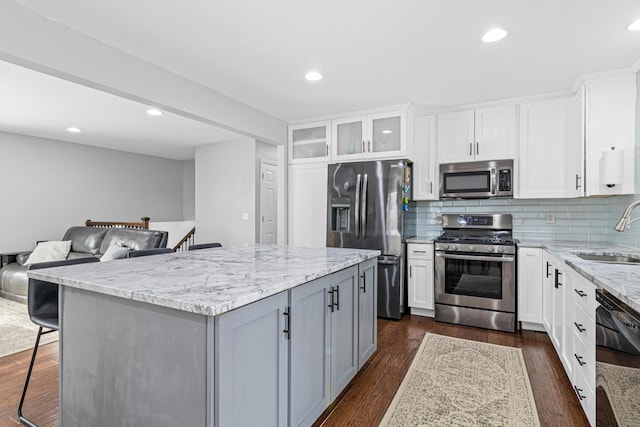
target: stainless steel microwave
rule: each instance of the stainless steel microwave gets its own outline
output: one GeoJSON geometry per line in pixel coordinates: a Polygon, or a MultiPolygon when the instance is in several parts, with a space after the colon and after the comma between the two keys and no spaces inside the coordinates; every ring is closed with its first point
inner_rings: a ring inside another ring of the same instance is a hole
{"type": "Polygon", "coordinates": [[[513,198],[513,160],[499,160],[497,161],[490,161],[444,164],[440,164],[440,199],[455,198],[513,198]]]}

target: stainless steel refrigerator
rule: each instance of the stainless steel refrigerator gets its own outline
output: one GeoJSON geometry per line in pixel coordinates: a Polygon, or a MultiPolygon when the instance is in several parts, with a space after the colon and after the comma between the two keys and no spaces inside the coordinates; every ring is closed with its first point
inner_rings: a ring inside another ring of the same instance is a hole
{"type": "Polygon", "coordinates": [[[329,164],[328,178],[327,247],[377,249],[381,251],[378,261],[378,317],[400,319],[404,311],[405,300],[404,279],[404,213],[411,196],[411,171],[409,162],[405,160],[390,160],[353,163],[329,164]]]}

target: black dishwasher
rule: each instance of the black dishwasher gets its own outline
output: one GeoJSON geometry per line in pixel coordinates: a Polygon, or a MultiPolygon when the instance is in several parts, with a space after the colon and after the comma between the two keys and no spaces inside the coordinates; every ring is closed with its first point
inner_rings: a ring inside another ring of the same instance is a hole
{"type": "Polygon", "coordinates": [[[640,314],[629,306],[605,291],[596,289],[596,299],[599,304],[596,313],[596,425],[604,427],[613,426],[640,426],[640,314]]]}

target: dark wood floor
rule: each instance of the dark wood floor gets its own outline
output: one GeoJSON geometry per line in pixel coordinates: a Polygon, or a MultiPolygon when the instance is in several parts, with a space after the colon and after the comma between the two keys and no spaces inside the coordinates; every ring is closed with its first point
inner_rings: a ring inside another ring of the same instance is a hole
{"type": "MultiPolygon", "coordinates": [[[[527,331],[513,334],[439,323],[432,319],[415,316],[406,316],[400,321],[378,320],[378,350],[348,387],[339,400],[318,424],[325,426],[376,426],[384,415],[412,360],[426,332],[522,348],[523,353],[542,426],[589,426],[547,334],[527,331]]],[[[57,343],[41,346],[24,408],[24,414],[41,427],[57,426],[58,404],[58,364],[57,343]]],[[[0,427],[17,425],[17,408],[31,353],[27,351],[0,358],[0,427]]]]}

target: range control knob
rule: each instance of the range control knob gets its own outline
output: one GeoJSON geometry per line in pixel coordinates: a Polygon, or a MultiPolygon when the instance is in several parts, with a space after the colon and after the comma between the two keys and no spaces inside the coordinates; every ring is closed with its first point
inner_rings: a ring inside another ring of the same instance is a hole
{"type": "Polygon", "coordinates": [[[476,250],[476,247],[474,245],[470,245],[469,247],[468,245],[468,251],[472,252],[476,250]]]}
{"type": "Polygon", "coordinates": [[[489,246],[486,248],[487,252],[492,253],[493,253],[495,249],[493,246],[489,246]]]}
{"type": "Polygon", "coordinates": [[[500,246],[500,247],[497,248],[497,252],[499,253],[503,253],[504,252],[504,248],[500,246]]]}
{"type": "Polygon", "coordinates": [[[455,245],[451,245],[450,249],[454,251],[458,250],[459,249],[458,245],[454,244],[455,245]]]}
{"type": "Polygon", "coordinates": [[[442,251],[443,250],[447,250],[449,249],[449,245],[447,244],[441,244],[442,251]]]}

